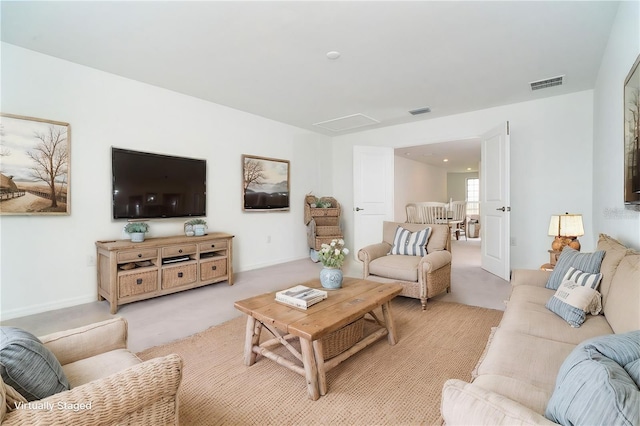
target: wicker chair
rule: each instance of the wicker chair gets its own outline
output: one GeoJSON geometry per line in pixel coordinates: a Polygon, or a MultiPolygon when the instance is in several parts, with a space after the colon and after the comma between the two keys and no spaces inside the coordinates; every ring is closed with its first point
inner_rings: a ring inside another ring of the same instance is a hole
{"type": "Polygon", "coordinates": [[[182,376],[182,359],[175,354],[142,362],[137,356],[126,349],[127,323],[123,318],[116,318],[82,327],[52,334],[39,338],[60,362],[71,386],[71,390],[61,392],[35,402],[51,409],[40,409],[36,406],[6,410],[15,407],[15,403],[24,399],[11,387],[0,381],[0,392],[3,398],[0,414],[0,422],[3,426],[16,425],[103,425],[125,424],[178,425],[178,404],[177,395],[182,376]],[[78,409],[67,409],[74,404],[86,404],[78,409]]]}
{"type": "Polygon", "coordinates": [[[447,224],[417,224],[393,222],[383,222],[383,241],[360,249],[357,258],[363,262],[363,278],[380,282],[397,282],[403,286],[403,290],[399,295],[413,298],[420,299],[423,310],[426,309],[427,299],[444,292],[449,292],[451,285],[451,235],[447,224]],[[393,245],[394,238],[398,225],[412,232],[416,232],[431,226],[432,231],[427,244],[427,254],[423,256],[395,255],[389,254],[393,245]]]}

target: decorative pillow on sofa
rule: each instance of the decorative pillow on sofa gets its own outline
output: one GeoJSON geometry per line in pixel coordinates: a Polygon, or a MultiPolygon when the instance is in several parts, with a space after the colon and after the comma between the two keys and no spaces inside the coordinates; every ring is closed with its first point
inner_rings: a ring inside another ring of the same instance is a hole
{"type": "Polygon", "coordinates": [[[69,390],[70,386],[60,364],[53,354],[32,334],[19,328],[2,326],[0,330],[0,374],[4,382],[15,389],[28,401],[40,400],[59,392],[69,390]]]}
{"type": "Polygon", "coordinates": [[[560,286],[555,293],[546,304],[546,308],[563,318],[572,327],[580,327],[586,318],[586,312],[590,312],[592,315],[596,315],[602,310],[601,297],[599,292],[590,287],[580,285],[570,280],[565,280],[560,286]]]}
{"type": "Polygon", "coordinates": [[[426,246],[431,232],[430,226],[424,229],[416,232],[412,232],[400,226],[399,225],[394,236],[393,245],[390,254],[395,255],[411,255],[423,257],[427,254],[426,246]]]}
{"type": "Polygon", "coordinates": [[[611,334],[590,339],[578,345],[565,360],[559,371],[554,391],[548,403],[545,414],[548,419],[563,425],[640,425],[640,330],[621,334],[611,334]]]}
{"type": "Polygon", "coordinates": [[[582,253],[572,248],[567,246],[561,253],[553,270],[546,284],[546,288],[550,289],[557,290],[564,278],[570,267],[575,268],[587,273],[595,274],[600,272],[600,268],[605,252],[603,251],[598,251],[591,253],[582,253]]]}

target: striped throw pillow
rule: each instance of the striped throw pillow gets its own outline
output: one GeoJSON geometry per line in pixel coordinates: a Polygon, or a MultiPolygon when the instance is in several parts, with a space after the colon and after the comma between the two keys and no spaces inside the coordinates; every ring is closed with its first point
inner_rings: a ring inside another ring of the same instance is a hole
{"type": "Polygon", "coordinates": [[[640,382],[640,330],[625,333],[600,336],[587,340],[576,347],[565,360],[559,370],[554,390],[546,408],[545,417],[557,423],[565,425],[640,425],[640,390],[637,386],[640,382]]]}
{"type": "Polygon", "coordinates": [[[591,253],[582,253],[572,248],[567,246],[561,253],[555,266],[546,284],[546,288],[550,289],[557,290],[570,267],[578,269],[585,272],[595,274],[600,272],[600,268],[605,252],[603,251],[598,251],[591,253]]]}
{"type": "Polygon", "coordinates": [[[581,271],[572,267],[570,267],[563,279],[563,281],[571,281],[581,286],[590,287],[596,291],[602,279],[602,273],[593,274],[581,271]]]}
{"type": "Polygon", "coordinates": [[[396,255],[403,255],[424,256],[427,254],[426,247],[431,231],[430,226],[424,229],[416,232],[412,232],[400,226],[397,227],[392,248],[389,254],[396,255]]]}

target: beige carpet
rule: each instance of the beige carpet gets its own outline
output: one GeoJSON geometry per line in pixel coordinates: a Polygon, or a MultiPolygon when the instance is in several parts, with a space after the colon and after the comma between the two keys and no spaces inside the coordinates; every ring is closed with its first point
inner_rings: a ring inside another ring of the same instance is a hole
{"type": "Polygon", "coordinates": [[[352,357],[328,373],[328,393],[315,402],[308,399],[304,378],[260,356],[254,366],[248,367],[242,364],[245,317],[237,318],[185,339],[146,350],[138,354],[143,360],[175,352],[184,360],[184,373],[180,391],[180,425],[267,425],[387,425],[440,424],[440,401],[442,385],[449,378],[468,380],[485,346],[491,328],[498,324],[502,316],[501,311],[444,302],[429,302],[426,313],[421,311],[419,301],[400,297],[392,300],[392,309],[398,332],[399,343],[390,347],[384,338],[352,357]]]}

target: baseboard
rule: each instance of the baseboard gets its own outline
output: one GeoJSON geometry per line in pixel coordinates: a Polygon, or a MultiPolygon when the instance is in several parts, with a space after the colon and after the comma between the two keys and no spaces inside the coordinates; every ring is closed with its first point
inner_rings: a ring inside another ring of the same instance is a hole
{"type": "Polygon", "coordinates": [[[283,259],[279,259],[272,261],[259,263],[255,263],[250,265],[246,265],[242,268],[238,268],[235,272],[244,272],[262,268],[269,267],[285,263],[306,259],[310,258],[307,255],[302,257],[289,258],[283,259]]]}
{"type": "Polygon", "coordinates": [[[2,321],[50,311],[74,306],[87,303],[95,302],[97,299],[96,295],[87,295],[78,297],[54,301],[54,302],[28,306],[28,307],[10,310],[3,310],[0,319],[2,321]]]}

